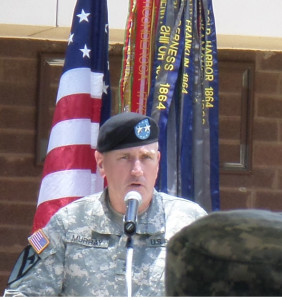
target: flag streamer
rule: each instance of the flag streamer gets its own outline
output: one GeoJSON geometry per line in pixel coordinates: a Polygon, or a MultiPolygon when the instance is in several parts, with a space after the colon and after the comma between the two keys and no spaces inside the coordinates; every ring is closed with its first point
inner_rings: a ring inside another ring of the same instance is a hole
{"type": "MultiPolygon", "coordinates": [[[[148,1],[139,1],[158,10],[152,19],[151,38],[151,58],[147,55],[148,60],[143,64],[144,69],[150,70],[150,82],[142,84],[138,71],[140,67],[140,47],[131,48],[130,74],[132,82],[139,77],[131,97],[126,101],[130,104],[129,109],[154,117],[160,126],[160,137],[159,142],[162,155],[159,175],[156,188],[162,191],[188,198],[200,204],[208,211],[219,209],[219,174],[218,141],[218,68],[215,23],[212,4],[212,0],[160,0],[157,4],[155,0],[148,1]],[[144,97],[145,86],[149,88],[147,100],[144,105],[144,97]]],[[[131,16],[136,29],[143,25],[138,17],[142,11],[137,4],[135,14],[131,16]]],[[[131,40],[131,45],[140,45],[140,36],[134,34],[131,40]]]]}
{"type": "Polygon", "coordinates": [[[134,28],[135,24],[134,19],[135,21],[136,7],[136,0],[129,0],[129,11],[127,21],[127,25],[125,33],[126,33],[123,50],[123,60],[120,80],[119,87],[119,113],[125,110],[129,110],[131,106],[129,99],[131,99],[131,80],[130,76],[132,73],[132,65],[134,57],[134,44],[131,43],[134,39],[134,34],[135,30],[134,28]]]}

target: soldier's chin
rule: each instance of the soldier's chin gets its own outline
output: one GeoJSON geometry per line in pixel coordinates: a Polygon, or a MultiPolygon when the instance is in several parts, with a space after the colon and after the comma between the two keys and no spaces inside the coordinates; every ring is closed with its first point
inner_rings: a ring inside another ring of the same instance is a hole
{"type": "Polygon", "coordinates": [[[129,188],[129,191],[134,191],[138,192],[142,195],[143,192],[144,194],[144,187],[140,184],[131,184],[129,188]]]}

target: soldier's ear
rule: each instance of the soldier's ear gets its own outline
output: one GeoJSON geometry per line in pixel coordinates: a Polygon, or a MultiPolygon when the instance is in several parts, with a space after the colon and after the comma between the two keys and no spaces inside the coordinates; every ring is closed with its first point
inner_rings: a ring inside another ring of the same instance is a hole
{"type": "Polygon", "coordinates": [[[103,178],[105,177],[104,164],[104,155],[96,150],[95,152],[95,156],[97,167],[100,173],[103,178]]]}

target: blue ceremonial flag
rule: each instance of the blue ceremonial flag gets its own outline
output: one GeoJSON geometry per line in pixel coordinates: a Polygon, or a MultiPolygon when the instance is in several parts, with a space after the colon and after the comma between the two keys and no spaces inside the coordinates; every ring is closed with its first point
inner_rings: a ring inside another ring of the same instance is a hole
{"type": "Polygon", "coordinates": [[[73,15],[73,20],[68,42],[63,70],[60,80],[47,153],[45,161],[37,208],[34,219],[33,231],[43,227],[58,209],[76,199],[102,190],[104,186],[103,178],[97,173],[94,155],[100,125],[111,116],[111,96],[109,76],[108,45],[108,13],[106,0],[78,0],[73,15]]]}
{"type": "Polygon", "coordinates": [[[162,0],[159,15],[159,23],[155,38],[156,42],[155,55],[152,70],[152,84],[147,103],[147,113],[156,119],[160,128],[160,149],[162,154],[157,188],[158,190],[190,199],[198,203],[208,211],[218,210],[220,206],[219,193],[218,121],[218,68],[215,23],[212,5],[212,0],[162,0]]]}

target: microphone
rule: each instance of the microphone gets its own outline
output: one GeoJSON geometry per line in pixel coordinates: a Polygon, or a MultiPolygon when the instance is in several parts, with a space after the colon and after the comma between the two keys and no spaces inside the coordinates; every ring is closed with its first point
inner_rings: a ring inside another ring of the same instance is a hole
{"type": "Polygon", "coordinates": [[[127,207],[126,213],[124,217],[124,232],[128,235],[132,235],[136,233],[137,222],[138,208],[142,201],[142,197],[141,194],[135,191],[131,191],[126,194],[126,195],[124,199],[125,202],[127,207]]]}

